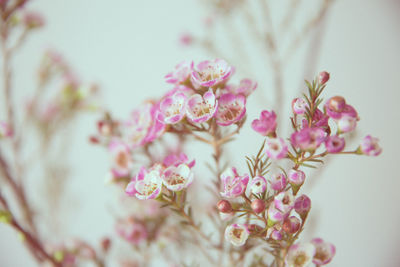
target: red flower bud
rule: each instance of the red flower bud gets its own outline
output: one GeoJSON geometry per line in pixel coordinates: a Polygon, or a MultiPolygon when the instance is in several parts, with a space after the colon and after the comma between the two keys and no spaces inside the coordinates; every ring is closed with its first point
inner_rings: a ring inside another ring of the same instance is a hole
{"type": "Polygon", "coordinates": [[[256,213],[260,213],[264,211],[266,206],[264,201],[259,199],[254,200],[251,204],[251,207],[254,212],[256,213]]]}
{"type": "Polygon", "coordinates": [[[220,200],[217,204],[217,206],[218,210],[222,213],[231,213],[232,211],[232,207],[229,201],[225,200],[220,200]]]}

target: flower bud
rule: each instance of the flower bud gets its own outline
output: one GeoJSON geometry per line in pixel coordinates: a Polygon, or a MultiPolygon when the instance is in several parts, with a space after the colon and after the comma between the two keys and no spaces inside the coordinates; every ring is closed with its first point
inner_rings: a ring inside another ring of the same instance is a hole
{"type": "Polygon", "coordinates": [[[111,239],[107,237],[105,239],[104,237],[101,241],[101,247],[104,252],[110,251],[109,250],[111,246],[111,239]]]}
{"type": "Polygon", "coordinates": [[[231,213],[232,211],[232,207],[229,201],[225,200],[220,200],[217,204],[217,206],[218,210],[222,213],[231,213]]]}
{"type": "Polygon", "coordinates": [[[294,216],[291,216],[286,219],[285,220],[282,226],[283,230],[287,233],[292,234],[296,233],[300,228],[301,222],[298,218],[294,216]]]}
{"type": "Polygon", "coordinates": [[[276,191],[281,191],[285,188],[287,184],[287,180],[285,175],[283,173],[279,173],[272,176],[272,178],[270,182],[271,184],[271,188],[276,191]]]}
{"type": "Polygon", "coordinates": [[[319,73],[319,84],[322,85],[326,83],[330,78],[330,74],[328,72],[324,71],[323,71],[319,73]]]}
{"type": "Polygon", "coordinates": [[[289,183],[291,184],[294,196],[296,194],[297,194],[298,191],[303,184],[305,180],[305,174],[304,172],[300,170],[295,170],[293,169],[289,171],[288,176],[289,183]]]}
{"type": "Polygon", "coordinates": [[[264,211],[266,206],[264,201],[260,199],[257,199],[252,201],[251,206],[252,210],[256,213],[260,213],[264,211]]]}
{"type": "Polygon", "coordinates": [[[298,114],[296,115],[301,115],[305,113],[308,106],[307,102],[304,99],[300,98],[294,98],[292,102],[292,107],[293,113],[298,114]]]}
{"type": "Polygon", "coordinates": [[[281,238],[283,237],[281,231],[275,230],[273,230],[270,235],[270,238],[278,241],[283,239],[281,238]]]}
{"type": "Polygon", "coordinates": [[[302,195],[295,199],[294,206],[295,211],[299,214],[302,219],[304,219],[307,215],[309,211],[311,208],[311,202],[310,198],[305,195],[302,195]]]}

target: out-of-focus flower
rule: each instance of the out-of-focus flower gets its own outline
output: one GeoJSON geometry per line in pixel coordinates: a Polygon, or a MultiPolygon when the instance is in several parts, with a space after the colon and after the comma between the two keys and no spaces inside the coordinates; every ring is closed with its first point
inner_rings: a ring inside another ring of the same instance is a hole
{"type": "Polygon", "coordinates": [[[353,117],[345,115],[346,116],[343,116],[339,119],[336,122],[340,133],[347,133],[353,131],[356,127],[357,123],[357,119],[353,117]]]}
{"type": "Polygon", "coordinates": [[[307,266],[311,263],[316,252],[315,246],[310,243],[296,243],[298,244],[294,244],[290,247],[286,256],[285,262],[287,267],[303,267],[307,266]]]}
{"type": "Polygon", "coordinates": [[[268,157],[278,160],[286,157],[288,151],[288,147],[284,139],[280,138],[267,138],[266,141],[265,148],[265,152],[268,157]]]}
{"type": "Polygon", "coordinates": [[[26,12],[23,17],[23,22],[25,26],[26,27],[30,29],[39,28],[45,25],[45,20],[43,16],[39,13],[31,11],[27,12],[26,12]]]}
{"type": "Polygon", "coordinates": [[[185,153],[181,153],[178,155],[173,153],[171,154],[170,154],[166,157],[165,157],[163,161],[163,165],[166,167],[173,166],[177,167],[182,164],[187,164],[189,168],[195,167],[194,166],[196,162],[193,160],[189,162],[189,160],[186,154],[185,153]]]}
{"type": "Polygon", "coordinates": [[[144,224],[134,219],[128,218],[130,219],[125,220],[121,220],[117,222],[116,227],[116,231],[120,237],[121,236],[124,239],[130,243],[134,245],[138,245],[147,239],[148,233],[146,228],[144,224]]]}
{"type": "Polygon", "coordinates": [[[247,174],[242,176],[240,176],[237,172],[236,168],[233,167],[228,169],[222,173],[220,178],[221,178],[223,188],[223,192],[221,192],[221,196],[228,198],[233,198],[237,197],[241,195],[245,192],[249,179],[249,177],[247,174]]]}
{"type": "Polygon", "coordinates": [[[175,167],[176,166],[171,166],[164,170],[162,177],[163,183],[169,190],[174,191],[180,191],[189,186],[190,186],[193,180],[193,173],[187,164],[180,164],[179,166],[175,167]]]}
{"type": "Polygon", "coordinates": [[[174,71],[169,73],[165,76],[165,79],[167,83],[177,84],[181,84],[188,80],[191,74],[194,62],[184,61],[176,65],[176,66],[174,71]]]}
{"type": "Polygon", "coordinates": [[[9,124],[8,124],[4,122],[0,121],[0,138],[7,138],[12,136],[13,134],[13,132],[9,124]]]}
{"type": "Polygon", "coordinates": [[[237,122],[241,120],[244,116],[246,112],[246,100],[245,96],[241,95],[236,95],[229,93],[222,95],[219,99],[219,104],[217,110],[216,117],[216,123],[222,126],[227,126],[237,122]]]}
{"type": "Polygon", "coordinates": [[[221,59],[216,59],[213,61],[204,61],[199,63],[196,68],[192,68],[191,79],[194,85],[200,87],[211,87],[216,85],[222,83],[226,82],[232,74],[232,67],[228,63],[221,59]]]}
{"type": "Polygon", "coordinates": [[[294,98],[292,102],[292,107],[293,113],[298,114],[296,115],[301,115],[305,113],[308,106],[307,102],[304,99],[300,98],[294,98]]]}
{"type": "Polygon", "coordinates": [[[109,146],[109,150],[112,156],[113,160],[112,172],[115,177],[121,177],[126,176],[130,173],[132,165],[132,160],[129,147],[121,141],[116,139],[110,142],[109,146]]]}
{"type": "Polygon", "coordinates": [[[341,137],[334,135],[327,137],[327,139],[325,141],[325,145],[327,152],[332,153],[336,153],[340,152],[344,149],[345,145],[345,139],[341,137]]]}
{"type": "Polygon", "coordinates": [[[225,231],[225,237],[227,241],[228,241],[235,246],[241,246],[245,244],[249,236],[249,232],[246,226],[245,225],[237,224],[228,225],[225,231]]]}
{"type": "Polygon", "coordinates": [[[257,83],[255,81],[248,79],[242,79],[239,84],[238,86],[232,85],[227,85],[225,88],[227,92],[237,95],[237,94],[241,94],[247,97],[252,93],[254,92],[257,87],[257,83]]]}
{"type": "Polygon", "coordinates": [[[291,141],[292,145],[306,151],[315,150],[324,142],[326,133],[325,132],[322,128],[310,128],[306,127],[308,128],[304,128],[299,131],[295,132],[291,135],[291,141]]]}
{"type": "Polygon", "coordinates": [[[277,191],[281,191],[286,188],[287,183],[287,179],[284,173],[278,173],[273,175],[270,181],[271,187],[273,190],[277,191]]]}
{"type": "Polygon", "coordinates": [[[187,116],[190,120],[196,123],[200,123],[205,122],[212,118],[217,110],[218,103],[212,90],[213,89],[209,89],[202,97],[200,94],[195,94],[190,97],[188,101],[187,116]]]}
{"type": "Polygon", "coordinates": [[[139,199],[144,200],[157,198],[161,192],[162,187],[161,170],[157,166],[147,171],[143,166],[137,175],[131,181],[127,186],[125,192],[130,196],[135,196],[139,199]]]}
{"type": "Polygon", "coordinates": [[[186,101],[187,99],[184,93],[178,92],[177,91],[174,95],[164,98],[160,103],[160,111],[157,116],[157,119],[164,123],[169,124],[174,124],[179,122],[184,118],[186,111],[186,101]]]}
{"type": "Polygon", "coordinates": [[[311,242],[315,247],[316,248],[316,252],[313,259],[313,263],[319,266],[325,265],[329,263],[333,258],[335,256],[336,250],[335,246],[332,244],[324,241],[323,239],[319,238],[313,238],[311,242]]]}
{"type": "Polygon", "coordinates": [[[145,144],[153,141],[164,133],[166,125],[162,122],[157,119],[159,111],[159,103],[149,103],[151,102],[143,104],[140,108],[134,110],[129,121],[125,123],[125,131],[127,131],[127,138],[128,144],[134,148],[145,144]]]}
{"type": "Polygon", "coordinates": [[[371,136],[370,135],[366,135],[368,136],[364,137],[359,148],[360,151],[364,154],[370,156],[377,156],[382,152],[382,148],[379,145],[379,139],[371,136]]]}
{"type": "Polygon", "coordinates": [[[192,34],[188,32],[185,32],[181,34],[179,38],[179,43],[184,46],[189,46],[193,43],[194,39],[194,38],[192,34]]]}
{"type": "Polygon", "coordinates": [[[274,111],[270,112],[266,110],[265,110],[261,112],[260,117],[259,119],[254,119],[251,125],[254,131],[258,132],[259,133],[264,136],[275,136],[275,133],[277,125],[276,119],[276,115],[274,111]]]}
{"type": "Polygon", "coordinates": [[[257,176],[253,178],[249,186],[250,190],[252,194],[257,194],[264,193],[266,189],[267,183],[266,179],[264,177],[260,176],[257,176]]]}

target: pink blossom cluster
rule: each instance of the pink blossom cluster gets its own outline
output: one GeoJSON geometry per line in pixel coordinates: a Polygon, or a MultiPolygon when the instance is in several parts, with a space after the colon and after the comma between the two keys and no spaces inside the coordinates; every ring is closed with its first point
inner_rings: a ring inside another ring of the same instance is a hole
{"type": "MultiPolygon", "coordinates": [[[[343,151],[345,147],[345,139],[343,134],[353,132],[359,119],[358,114],[354,107],[346,103],[345,99],[340,96],[335,96],[328,99],[322,109],[318,108],[319,103],[312,103],[312,99],[297,98],[292,101],[292,106],[293,116],[291,119],[294,131],[290,137],[290,144],[298,151],[313,153],[324,144],[326,153],[339,153],[343,151]]],[[[263,136],[267,136],[266,145],[266,154],[273,159],[280,159],[288,157],[288,145],[285,140],[276,136],[276,131],[277,125],[275,112],[265,110],[261,112],[259,119],[255,119],[252,123],[252,128],[263,136]]],[[[363,140],[359,148],[360,153],[371,156],[376,156],[381,153],[381,149],[378,144],[378,139],[367,135],[363,140]]],[[[322,91],[329,79],[329,74],[326,72],[321,72],[318,83],[314,83],[314,87],[318,86],[318,90],[322,91]]]]}
{"type": "Polygon", "coordinates": [[[377,156],[382,152],[377,139],[369,135],[362,140],[358,148],[345,152],[345,140],[346,134],[354,130],[359,119],[357,112],[351,105],[347,104],[344,98],[336,96],[328,99],[322,109],[318,107],[322,102],[320,96],[330,78],[328,72],[322,72],[316,80],[307,84],[309,88],[309,95],[302,98],[297,98],[292,101],[293,116],[291,118],[293,132],[287,140],[277,136],[277,117],[274,111],[265,110],[261,112],[260,117],[252,121],[251,128],[266,138],[256,157],[247,157],[247,164],[250,174],[240,174],[235,167],[226,170],[220,177],[223,190],[220,194],[223,199],[218,202],[217,207],[222,219],[230,221],[225,232],[225,239],[235,246],[244,246],[248,238],[261,238],[272,244],[278,244],[283,247],[288,244],[285,260],[285,266],[307,266],[312,262],[318,266],[328,264],[335,254],[335,246],[316,237],[309,243],[294,243],[304,226],[311,208],[311,200],[306,194],[298,195],[299,191],[306,180],[306,174],[301,168],[308,167],[315,167],[315,163],[323,163],[322,159],[329,154],[363,154],[371,156],[377,156]],[[269,166],[273,163],[278,164],[278,160],[288,160],[293,164],[287,171],[281,168],[279,172],[269,173],[269,166]],[[252,218],[251,222],[241,219],[245,215],[252,218]]]}
{"type": "MultiPolygon", "coordinates": [[[[120,181],[127,196],[142,200],[154,200],[181,216],[181,223],[200,233],[201,238],[210,241],[193,218],[191,207],[187,206],[188,189],[193,182],[195,161],[189,159],[183,152],[183,143],[191,136],[213,147],[217,172],[218,180],[213,183],[220,198],[217,207],[225,229],[223,235],[234,247],[245,246],[245,250],[253,245],[248,239],[260,239],[280,251],[279,266],[306,266],[312,262],[318,266],[328,264],[335,255],[335,246],[316,237],[309,243],[296,242],[305,225],[311,209],[311,200],[307,195],[299,193],[308,178],[305,169],[322,162],[325,156],[332,154],[361,154],[376,156],[382,152],[377,139],[369,135],[363,139],[358,147],[347,151],[345,139],[348,133],[354,131],[359,119],[357,111],[340,96],[331,97],[323,105],[321,95],[330,77],[329,73],[323,72],[311,83],[307,82],[309,94],[292,100],[292,116],[290,120],[293,131],[287,139],[278,134],[277,113],[265,109],[251,124],[252,129],[264,137],[264,142],[256,156],[246,157],[248,172],[244,172],[235,167],[220,169],[219,160],[222,145],[231,140],[244,124],[247,97],[255,90],[257,84],[245,78],[237,84],[229,83],[235,69],[220,58],[212,61],[203,61],[196,65],[192,62],[183,62],[177,65],[174,70],[165,76],[166,82],[173,87],[160,98],[148,101],[132,112],[128,121],[114,120],[108,113],[98,123],[98,134],[92,138],[92,142],[102,144],[107,147],[111,157],[111,173],[114,181],[120,181]],[[165,143],[166,133],[179,138],[175,149],[167,149],[165,143]],[[164,144],[162,152],[152,153],[155,143],[164,144]],[[138,155],[145,156],[147,164],[138,163],[138,155]],[[288,161],[287,169],[282,168],[281,161],[288,161]],[[229,126],[236,124],[236,130],[230,133],[229,126]]],[[[164,221],[159,225],[155,224],[157,215],[148,221],[135,215],[129,219],[118,221],[117,232],[123,239],[136,246],[151,239],[150,235],[162,227],[164,221]],[[158,225],[153,230],[149,225],[158,225]]]]}
{"type": "Polygon", "coordinates": [[[165,158],[163,163],[157,163],[148,169],[141,167],[137,175],[133,177],[126,187],[126,193],[130,196],[134,196],[139,199],[144,200],[158,198],[163,191],[179,192],[187,188],[192,184],[194,176],[192,169],[195,163],[194,161],[188,162],[186,155],[180,155],[180,157],[174,155],[170,155],[165,158]]]}
{"type": "MultiPolygon", "coordinates": [[[[243,122],[246,112],[246,99],[257,87],[256,83],[248,79],[243,79],[237,84],[228,83],[234,72],[234,68],[221,58],[210,61],[202,61],[196,65],[192,62],[183,62],[177,65],[174,70],[166,75],[165,79],[168,84],[172,85],[172,89],[168,90],[163,97],[147,101],[131,112],[131,117],[124,121],[112,119],[108,113],[98,124],[98,135],[90,137],[93,143],[100,143],[108,147],[113,162],[111,167],[112,181],[117,178],[128,177],[132,171],[133,160],[132,156],[134,152],[147,147],[168,133],[180,135],[186,134],[190,135],[193,128],[209,127],[215,124],[222,127],[243,122]]],[[[143,169],[141,177],[146,177],[143,169]]]]}

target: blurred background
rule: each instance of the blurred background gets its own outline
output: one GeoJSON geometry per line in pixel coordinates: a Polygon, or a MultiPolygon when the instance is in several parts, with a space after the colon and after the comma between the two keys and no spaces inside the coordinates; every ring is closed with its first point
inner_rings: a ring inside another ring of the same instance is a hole
{"type": "MultiPolygon", "coordinates": [[[[289,114],[291,100],[304,90],[303,79],[312,79],[321,69],[331,73],[331,79],[325,92],[325,98],[340,94],[356,108],[361,119],[351,143],[355,148],[363,136],[369,134],[380,138],[383,153],[377,158],[345,155],[333,157],[319,173],[309,172],[312,176],[303,192],[308,193],[313,202],[311,221],[300,239],[306,241],[318,236],[336,245],[337,253],[330,266],[381,266],[396,267],[400,265],[400,236],[398,229],[400,222],[399,193],[400,177],[397,173],[400,123],[399,101],[400,97],[400,26],[400,0],[337,0],[332,2],[319,27],[315,27],[298,47],[282,70],[282,77],[285,91],[278,116],[283,124],[277,128],[280,135],[287,135],[288,123],[285,119],[289,114]]],[[[223,37],[230,28],[216,28],[213,39],[223,53],[212,53],[194,41],[184,45],[179,40],[184,32],[194,39],[207,35],[207,19],[216,12],[207,1],[183,0],[156,1],[48,0],[36,0],[26,7],[42,13],[46,19],[46,26],[31,37],[14,61],[17,102],[33,91],[34,71],[45,49],[54,48],[66,57],[84,81],[93,81],[98,84],[103,104],[118,117],[126,118],[131,110],[147,98],[161,96],[170,86],[165,83],[163,77],[183,60],[199,61],[225,55],[230,63],[237,66],[237,79],[248,77],[259,81],[257,93],[248,99],[248,120],[242,133],[229,147],[232,162],[245,171],[244,156],[255,153],[263,138],[250,129],[250,121],[256,117],[262,109],[272,109],[276,100],[274,69],[262,57],[262,47],[253,48],[247,44],[252,40],[245,34],[252,30],[236,18],[236,10],[229,15],[228,26],[238,28],[243,34],[239,38],[244,44],[248,60],[238,54],[234,41],[223,37]]],[[[88,136],[95,131],[97,115],[84,115],[73,126],[69,155],[56,160],[69,161],[71,180],[64,186],[69,193],[60,208],[65,210],[62,232],[56,234],[61,237],[78,236],[92,242],[98,242],[99,237],[113,233],[115,197],[115,188],[104,183],[109,166],[109,157],[105,151],[88,143],[88,136]]],[[[36,266],[13,230],[0,223],[0,266],[36,266]]],[[[301,25],[310,18],[321,1],[312,0],[298,6],[299,10],[293,23],[292,34],[301,33],[301,25]]],[[[273,24],[286,14],[290,1],[271,1],[270,11],[273,24]]],[[[197,170],[201,172],[202,160],[206,160],[210,151],[195,145],[188,154],[200,159],[197,170]]],[[[41,193],[32,196],[32,201],[41,203],[41,193]]],[[[39,191],[39,185],[32,181],[29,188],[39,191]]]]}

